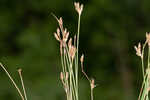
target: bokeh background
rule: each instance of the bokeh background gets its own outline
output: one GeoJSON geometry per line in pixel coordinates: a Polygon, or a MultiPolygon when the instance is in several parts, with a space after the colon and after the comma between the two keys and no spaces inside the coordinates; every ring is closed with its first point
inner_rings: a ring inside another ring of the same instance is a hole
{"type": "MultiPolygon", "coordinates": [[[[80,51],[80,53],[85,53],[85,70],[89,76],[95,78],[97,86],[94,91],[94,99],[97,100],[138,100],[137,99],[141,85],[142,77],[140,63],[140,59],[135,54],[133,46],[137,44],[139,41],[144,42],[145,38],[145,32],[150,31],[150,0],[83,0],[79,1],[84,4],[84,10],[81,19],[80,51]]],[[[57,17],[63,16],[64,24],[68,29],[72,35],[77,32],[77,21],[78,17],[73,4],[74,0],[0,0],[0,61],[3,63],[14,78],[17,83],[21,86],[17,71],[18,67],[23,69],[23,76],[28,98],[30,100],[65,100],[65,94],[60,80],[59,79],[59,74],[61,70],[59,51],[59,44],[54,38],[53,34],[58,26],[56,21],[51,14],[53,12],[57,17]]],[[[3,70],[0,68],[0,100],[20,100],[16,90],[13,86],[3,70]]],[[[88,82],[80,72],[80,100],[90,100],[90,87],[88,82]]]]}

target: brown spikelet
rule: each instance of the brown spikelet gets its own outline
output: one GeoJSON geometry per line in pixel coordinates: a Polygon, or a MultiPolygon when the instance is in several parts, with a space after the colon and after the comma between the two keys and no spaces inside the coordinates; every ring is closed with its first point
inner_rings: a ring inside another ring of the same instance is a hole
{"type": "Polygon", "coordinates": [[[76,51],[76,47],[75,46],[71,46],[69,49],[69,54],[72,60],[74,59],[76,51]]]}
{"type": "Polygon", "coordinates": [[[56,39],[56,40],[60,41],[60,38],[59,37],[55,32],[54,35],[56,39]]]}
{"type": "Polygon", "coordinates": [[[61,29],[57,28],[57,34],[60,38],[60,30],[61,29]]]}
{"type": "Polygon", "coordinates": [[[63,20],[61,16],[58,20],[59,25],[62,26],[63,26],[63,20]]]}
{"type": "Polygon", "coordinates": [[[138,45],[139,46],[134,46],[134,47],[136,51],[136,55],[140,57],[142,57],[141,46],[140,42],[138,45]]]}
{"type": "Polygon", "coordinates": [[[51,13],[53,17],[54,15],[54,17],[57,21],[59,25],[60,28],[63,29],[63,20],[61,16],[59,19],[55,16],[56,15],[52,13],[51,13]]]}
{"type": "Polygon", "coordinates": [[[83,63],[84,59],[84,54],[82,54],[82,56],[80,58],[80,62],[83,63]]]}
{"type": "Polygon", "coordinates": [[[68,47],[71,48],[72,44],[72,38],[70,38],[68,43],[68,47]]]}
{"type": "Polygon", "coordinates": [[[81,4],[78,2],[76,2],[74,3],[75,9],[78,13],[80,15],[81,15],[83,8],[83,4],[79,5],[81,4]]]}
{"type": "Polygon", "coordinates": [[[150,46],[150,32],[146,32],[146,43],[147,41],[149,48],[150,46]]]}
{"type": "Polygon", "coordinates": [[[54,35],[56,39],[56,40],[60,41],[61,40],[60,35],[60,30],[61,29],[57,28],[57,33],[54,33],[54,35]]]}
{"type": "Polygon", "coordinates": [[[19,68],[18,71],[18,73],[21,73],[22,71],[23,70],[19,68]]]}
{"type": "Polygon", "coordinates": [[[69,36],[69,32],[66,32],[63,37],[63,41],[66,42],[67,41],[69,36]]]}
{"type": "Polygon", "coordinates": [[[62,81],[64,80],[63,72],[61,72],[60,75],[61,82],[62,81]]]}
{"type": "Polygon", "coordinates": [[[93,79],[91,79],[91,89],[94,89],[95,87],[95,80],[93,79]]]}

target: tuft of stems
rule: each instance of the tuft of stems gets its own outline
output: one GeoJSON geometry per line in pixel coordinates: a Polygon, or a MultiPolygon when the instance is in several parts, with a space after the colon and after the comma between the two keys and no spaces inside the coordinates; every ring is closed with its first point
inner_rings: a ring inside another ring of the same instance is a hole
{"type": "Polygon", "coordinates": [[[146,40],[144,44],[143,45],[142,47],[140,42],[138,45],[139,46],[134,46],[134,47],[136,51],[136,55],[140,57],[141,59],[142,68],[143,80],[142,86],[140,92],[138,99],[139,100],[149,100],[148,93],[149,95],[150,87],[150,33],[146,32],[146,40]],[[146,44],[148,47],[148,53],[147,62],[147,66],[145,66],[145,61],[144,63],[145,60],[144,59],[145,55],[144,55],[146,44]]]}
{"type": "MultiPolygon", "coordinates": [[[[64,28],[63,24],[63,20],[62,17],[58,18],[53,14],[52,14],[55,18],[57,21],[59,26],[56,31],[55,33],[54,31],[54,36],[59,43],[60,45],[60,54],[61,58],[62,70],[60,74],[60,78],[62,82],[64,90],[65,90],[67,100],[79,100],[79,98],[78,75],[79,71],[78,70],[79,66],[78,62],[79,56],[79,44],[80,28],[80,24],[81,16],[83,9],[83,4],[78,3],[80,2],[75,2],[74,4],[76,12],[78,13],[78,21],[77,34],[75,34],[73,39],[68,37],[70,33],[67,30],[67,28],[64,28]]],[[[83,62],[84,56],[82,55],[80,59],[81,64],[81,68],[83,73],[88,80],[90,84],[91,88],[91,100],[93,100],[93,90],[95,87],[94,79],[90,79],[84,71],[83,68],[83,62]]]]}
{"type": "Polygon", "coordinates": [[[12,77],[6,69],[2,63],[0,63],[1,68],[5,71],[6,74],[9,78],[12,83],[16,89],[22,100],[27,100],[27,98],[25,90],[22,76],[21,71],[21,69],[18,70],[21,81],[24,92],[24,96],[18,86],[12,77]]]}

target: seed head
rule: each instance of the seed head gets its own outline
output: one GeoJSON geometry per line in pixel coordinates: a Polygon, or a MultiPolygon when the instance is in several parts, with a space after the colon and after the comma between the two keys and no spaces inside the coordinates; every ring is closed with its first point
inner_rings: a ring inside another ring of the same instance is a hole
{"type": "Polygon", "coordinates": [[[65,32],[63,36],[63,41],[66,42],[67,41],[69,36],[69,32],[65,32]]]}
{"type": "Polygon", "coordinates": [[[61,29],[57,28],[57,32],[58,33],[54,32],[54,37],[55,35],[56,40],[60,41],[61,40],[60,35],[60,30],[61,29]]]}
{"type": "Polygon", "coordinates": [[[61,29],[57,28],[57,33],[60,38],[60,30],[61,29]]]}
{"type": "Polygon", "coordinates": [[[146,32],[146,43],[147,41],[149,48],[150,46],[150,33],[148,32],[146,32]]]}
{"type": "Polygon", "coordinates": [[[93,79],[91,79],[91,89],[94,89],[95,87],[95,80],[93,79]]]}
{"type": "Polygon", "coordinates": [[[80,5],[79,2],[76,2],[74,3],[75,9],[78,13],[80,15],[81,15],[83,8],[83,4],[80,5]]]}
{"type": "Polygon", "coordinates": [[[71,48],[72,44],[72,38],[70,38],[68,43],[68,47],[71,48]]]}
{"type": "Polygon", "coordinates": [[[60,74],[60,78],[62,82],[64,78],[63,73],[62,71],[60,74]]]}
{"type": "Polygon", "coordinates": [[[80,62],[83,63],[84,59],[84,54],[82,54],[82,56],[80,58],[80,62]]]}
{"type": "Polygon", "coordinates": [[[74,59],[76,51],[76,47],[75,46],[71,46],[69,49],[69,54],[72,60],[74,59]]]}
{"type": "Polygon", "coordinates": [[[53,17],[54,15],[54,17],[58,22],[59,25],[62,30],[63,28],[63,21],[61,16],[59,19],[55,16],[56,15],[52,13],[51,13],[53,17]]]}
{"type": "Polygon", "coordinates": [[[54,37],[55,35],[56,40],[60,41],[60,39],[57,33],[54,32],[54,37]]]}
{"type": "Polygon", "coordinates": [[[18,71],[20,74],[22,71],[22,69],[19,68],[18,71]]]}
{"type": "Polygon", "coordinates": [[[136,55],[142,58],[141,45],[139,42],[138,46],[139,47],[135,46],[134,47],[136,51],[136,55]]]}
{"type": "Polygon", "coordinates": [[[58,22],[60,27],[63,27],[63,20],[61,16],[58,20],[58,22]]]}

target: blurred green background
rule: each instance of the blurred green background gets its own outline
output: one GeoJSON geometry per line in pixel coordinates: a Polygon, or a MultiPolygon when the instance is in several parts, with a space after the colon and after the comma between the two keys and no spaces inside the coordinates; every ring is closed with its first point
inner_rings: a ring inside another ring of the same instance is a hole
{"type": "MultiPolygon", "coordinates": [[[[85,53],[85,69],[88,75],[95,78],[97,86],[94,91],[94,100],[137,100],[141,85],[142,78],[140,60],[135,54],[134,46],[140,41],[144,42],[145,38],[145,32],[149,31],[150,27],[150,0],[84,0],[79,1],[84,4],[84,10],[81,19],[80,54],[85,53]]],[[[63,16],[64,24],[68,29],[72,35],[77,32],[77,21],[78,17],[73,4],[74,0],[0,0],[0,61],[3,63],[14,78],[17,83],[21,86],[17,70],[17,68],[23,68],[23,76],[28,98],[30,100],[65,100],[65,94],[60,80],[59,79],[59,74],[61,70],[61,66],[59,52],[59,44],[54,38],[53,34],[58,26],[56,21],[51,14],[52,12],[58,17],[63,16]]],[[[0,100],[20,100],[16,90],[2,69],[0,69],[0,100]]],[[[80,100],[90,100],[90,87],[88,82],[80,72],[80,100]]]]}

